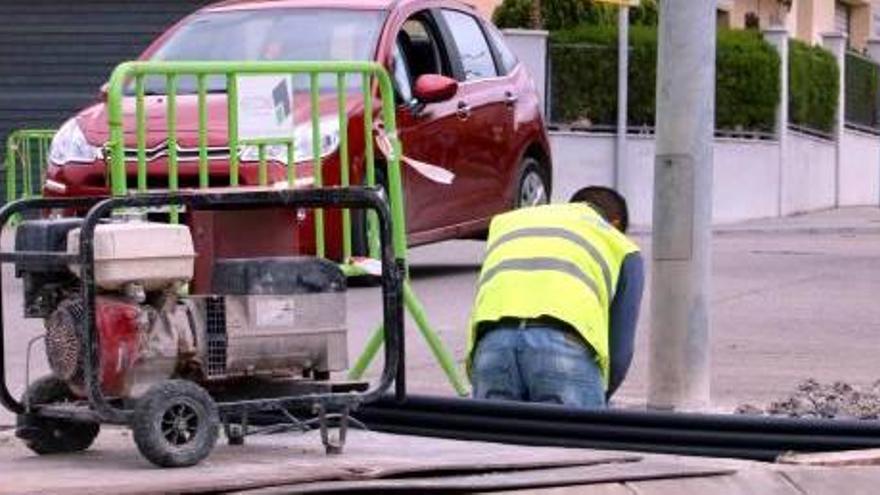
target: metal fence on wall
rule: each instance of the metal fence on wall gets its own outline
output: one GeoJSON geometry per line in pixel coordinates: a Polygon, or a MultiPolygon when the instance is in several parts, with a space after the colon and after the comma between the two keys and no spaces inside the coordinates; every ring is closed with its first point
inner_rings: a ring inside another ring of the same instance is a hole
{"type": "Polygon", "coordinates": [[[850,52],[846,54],[845,73],[845,122],[848,127],[872,133],[880,134],[880,64],[858,53],[850,52]]]}
{"type": "MultiPolygon", "coordinates": [[[[551,129],[605,133],[615,133],[617,126],[617,48],[602,44],[580,43],[550,43],[548,47],[547,120],[551,129]]],[[[632,50],[630,56],[627,129],[629,134],[652,135],[655,130],[656,65],[649,60],[650,56],[643,50],[639,52],[632,50]]],[[[775,121],[760,124],[727,126],[720,123],[716,129],[716,136],[754,139],[775,139],[775,121]]],[[[726,101],[730,98],[719,98],[718,106],[735,106],[745,103],[740,101],[726,101]]],[[[728,90],[725,95],[736,93],[728,90]]]]}

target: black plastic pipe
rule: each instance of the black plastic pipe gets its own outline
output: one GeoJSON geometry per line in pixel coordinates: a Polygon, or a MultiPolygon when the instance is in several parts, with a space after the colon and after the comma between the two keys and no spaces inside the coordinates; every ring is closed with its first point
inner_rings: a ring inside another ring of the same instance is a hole
{"type": "Polygon", "coordinates": [[[799,450],[820,451],[863,448],[880,448],[880,437],[850,436],[818,436],[806,434],[758,432],[741,431],[737,432],[652,426],[610,425],[587,423],[540,421],[533,419],[495,418],[490,419],[446,411],[436,413],[386,410],[357,416],[368,423],[388,424],[417,427],[428,425],[432,428],[459,431],[475,431],[484,430],[504,434],[531,435],[533,431],[540,437],[568,438],[572,437],[613,442],[647,442],[673,445],[712,445],[728,447],[761,448],[780,450],[799,450]]]}
{"type": "Polygon", "coordinates": [[[880,447],[880,423],[869,421],[809,419],[610,410],[600,411],[581,410],[549,405],[437,397],[411,396],[403,403],[383,400],[359,412],[357,417],[376,430],[456,439],[497,441],[516,444],[578,447],[770,460],[787,451],[818,452],[880,447]]]}
{"type": "Polygon", "coordinates": [[[880,421],[860,420],[791,418],[781,417],[723,414],[703,414],[610,409],[602,410],[587,410],[544,404],[507,401],[479,400],[451,397],[408,395],[404,402],[396,402],[387,397],[380,400],[373,407],[379,410],[385,409],[406,411],[451,412],[488,417],[509,417],[521,419],[534,419],[552,421],[566,421],[608,424],[673,427],[677,428],[738,431],[755,431],[808,433],[814,435],[844,435],[863,436],[871,434],[880,436],[880,421]]]}

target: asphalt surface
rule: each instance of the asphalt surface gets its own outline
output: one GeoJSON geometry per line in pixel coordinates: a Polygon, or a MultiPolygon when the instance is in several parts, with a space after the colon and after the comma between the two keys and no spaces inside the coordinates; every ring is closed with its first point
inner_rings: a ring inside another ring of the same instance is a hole
{"type": "MultiPolygon", "coordinates": [[[[880,342],[880,305],[876,304],[880,283],[880,208],[857,208],[727,226],[717,229],[713,242],[712,344],[712,402],[714,410],[731,411],[743,402],[763,405],[786,395],[808,377],[824,382],[843,381],[866,387],[880,378],[875,352],[880,342]]],[[[481,242],[455,241],[411,250],[412,284],[438,333],[461,364],[465,346],[465,331],[484,246],[481,242]]],[[[27,341],[41,333],[41,322],[22,319],[21,284],[12,277],[11,267],[4,267],[3,280],[8,375],[14,392],[21,392],[24,381],[27,341]]],[[[408,385],[413,392],[450,395],[454,393],[412,321],[407,322],[408,385]]],[[[630,374],[614,401],[621,407],[643,407],[647,393],[648,345],[650,326],[649,297],[646,293],[638,331],[636,355],[630,374]]],[[[349,353],[353,362],[380,318],[379,292],[375,289],[352,289],[348,295],[349,353]]],[[[31,379],[46,372],[42,346],[37,343],[31,365],[31,379]]],[[[645,249],[650,273],[650,232],[636,230],[635,239],[645,249]]],[[[0,425],[11,425],[12,417],[0,411],[0,425]]],[[[375,377],[382,362],[374,363],[369,374],[375,377]]],[[[3,246],[10,246],[10,232],[5,232],[3,246]]]]}

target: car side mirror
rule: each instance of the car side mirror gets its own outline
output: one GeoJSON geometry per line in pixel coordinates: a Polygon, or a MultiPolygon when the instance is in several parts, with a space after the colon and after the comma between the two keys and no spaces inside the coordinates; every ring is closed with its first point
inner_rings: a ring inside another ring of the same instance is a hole
{"type": "Polygon", "coordinates": [[[414,97],[421,103],[426,104],[443,102],[451,99],[457,94],[458,88],[458,81],[445,76],[434,74],[426,74],[419,77],[416,82],[413,93],[414,97]]]}

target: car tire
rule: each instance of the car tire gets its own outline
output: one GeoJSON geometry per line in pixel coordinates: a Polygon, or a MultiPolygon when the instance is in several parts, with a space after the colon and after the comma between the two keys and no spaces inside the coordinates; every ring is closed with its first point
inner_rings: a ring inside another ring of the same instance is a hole
{"type": "Polygon", "coordinates": [[[216,404],[206,390],[193,382],[182,380],[169,380],[154,385],[139,399],[135,408],[132,427],[134,440],[141,454],[152,463],[160,467],[186,467],[196,465],[210,454],[218,439],[220,420],[216,404]]]}
{"type": "Polygon", "coordinates": [[[549,204],[550,200],[550,186],[546,171],[540,163],[535,159],[531,157],[525,157],[521,163],[514,202],[514,208],[519,208],[549,204]]]}
{"type": "MultiPolygon", "coordinates": [[[[80,452],[89,448],[99,433],[100,427],[99,423],[73,421],[64,419],[41,417],[34,414],[17,415],[16,426],[16,435],[23,440],[27,448],[40,455],[45,455],[80,452]]],[[[25,396],[25,402],[31,405],[46,405],[69,401],[75,398],[67,384],[62,380],[54,376],[47,376],[36,381],[28,387],[25,396]]]]}

